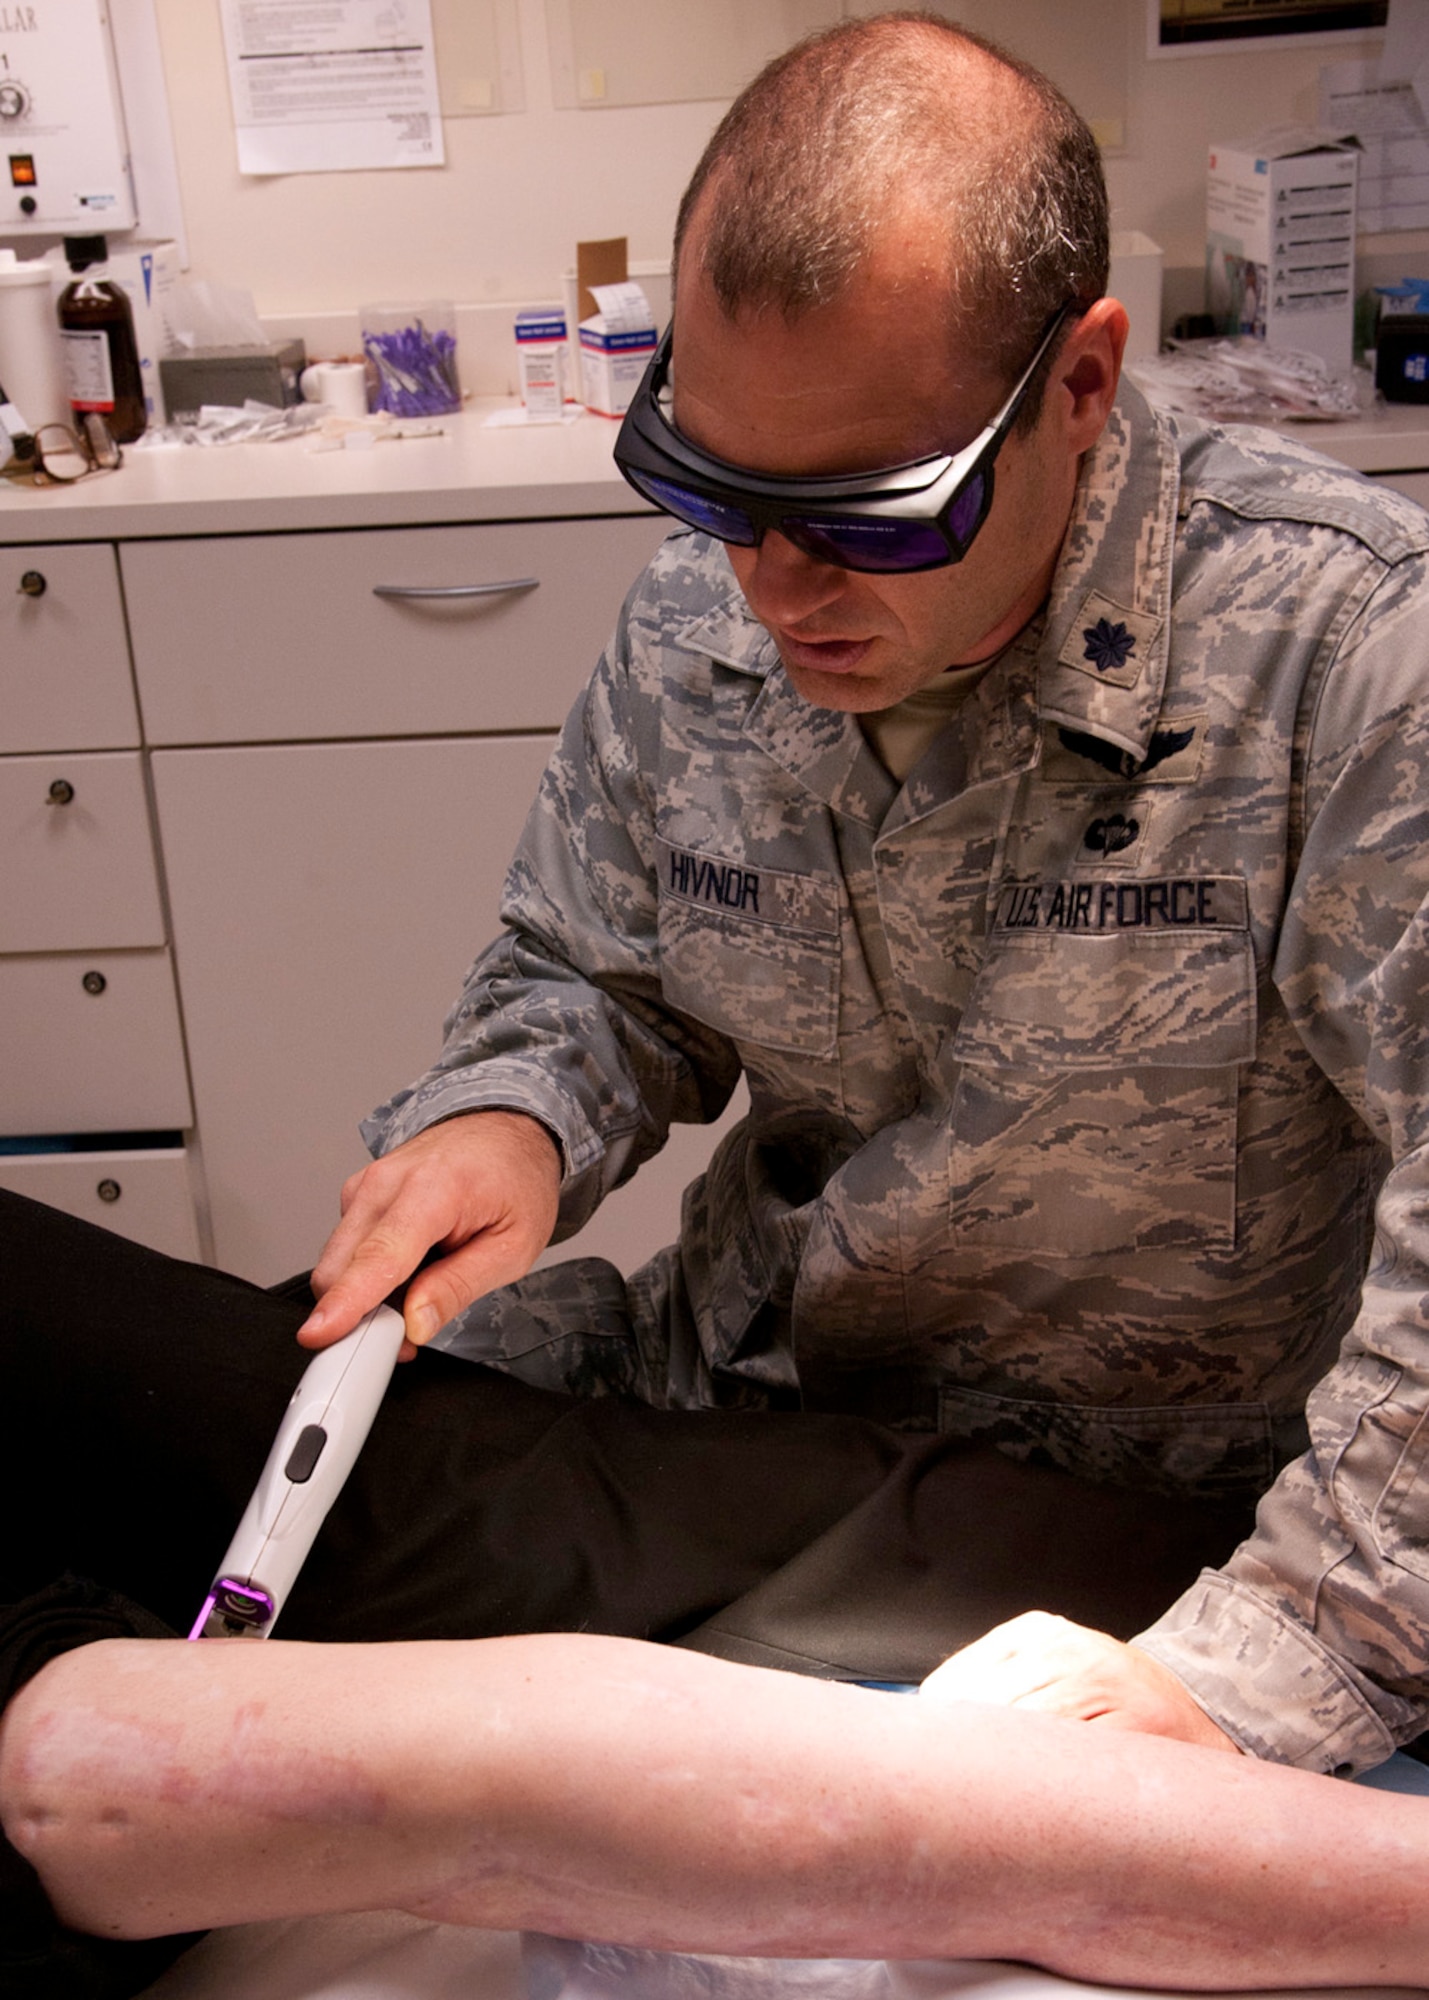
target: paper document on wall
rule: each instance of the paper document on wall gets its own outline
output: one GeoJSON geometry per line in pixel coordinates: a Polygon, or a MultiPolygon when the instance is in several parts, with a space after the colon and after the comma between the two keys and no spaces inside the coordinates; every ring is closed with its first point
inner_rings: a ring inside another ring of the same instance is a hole
{"type": "Polygon", "coordinates": [[[1362,149],[1358,183],[1358,227],[1368,233],[1429,227],[1429,125],[1409,79],[1386,79],[1378,62],[1339,63],[1320,72],[1320,123],[1325,130],[1354,135],[1362,149]]]}
{"type": "Polygon", "coordinates": [[[1359,140],[1363,151],[1358,180],[1358,228],[1366,233],[1429,227],[1429,0],[1391,0],[1383,50],[1379,60],[1332,65],[1321,71],[1319,121],[1324,130],[1350,134],[1359,140]]]}
{"type": "Polygon", "coordinates": [[[429,0],[220,0],[241,173],[256,175],[442,165],[444,151],[429,0]]]}

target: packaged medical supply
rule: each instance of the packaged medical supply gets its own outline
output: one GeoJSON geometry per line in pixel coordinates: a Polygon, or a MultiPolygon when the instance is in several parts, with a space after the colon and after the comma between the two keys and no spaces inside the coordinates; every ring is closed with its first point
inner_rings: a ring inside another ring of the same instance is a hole
{"type": "Polygon", "coordinates": [[[519,310],[515,324],[521,395],[529,421],[552,421],[561,419],[567,392],[567,372],[569,353],[566,318],[563,308],[554,306],[519,310]]]}
{"type": "Polygon", "coordinates": [[[1220,332],[1259,337],[1274,346],[1317,354],[1334,370],[1348,369],[1353,361],[1355,220],[1359,151],[1352,142],[1304,130],[1283,130],[1245,141],[1210,145],[1207,196],[1207,304],[1220,332]]]}
{"type": "Polygon", "coordinates": [[[1405,277],[1393,285],[1381,285],[1374,288],[1378,318],[1417,314],[1429,316],[1429,280],[1405,277]]]}
{"type": "Polygon", "coordinates": [[[591,287],[598,311],[580,324],[582,400],[596,414],[624,416],[658,343],[658,333],[649,302],[639,284],[628,281],[616,284],[591,287]]]}

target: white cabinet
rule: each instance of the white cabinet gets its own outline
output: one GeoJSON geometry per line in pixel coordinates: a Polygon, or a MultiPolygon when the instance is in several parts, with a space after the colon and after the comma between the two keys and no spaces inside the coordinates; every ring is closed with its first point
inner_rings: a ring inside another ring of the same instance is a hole
{"type": "Polygon", "coordinates": [[[0,1182],[177,1254],[197,1255],[203,1243],[183,1135],[192,1125],[192,1112],[114,546],[24,544],[0,549],[0,879],[0,1182]]]}
{"type": "Polygon", "coordinates": [[[138,746],[140,736],[119,587],[116,552],[110,544],[70,546],[60,543],[0,547],[0,753],[138,746]]]}
{"type": "Polygon", "coordinates": [[[19,954],[0,956],[0,1044],[8,1053],[0,1069],[0,1134],[52,1136],[73,1133],[184,1131],[193,1122],[170,954],[162,949],[150,951],[19,954]]]}
{"type": "MultiPolygon", "coordinates": [[[[0,1065],[0,1181],[183,1255],[202,1250],[240,1275],[269,1284],[311,1264],[337,1216],[341,1180],[366,1160],[357,1121],[430,1063],[471,959],[495,931],[501,881],[557,730],[612,630],[626,589],[666,531],[661,519],[637,506],[608,462],[613,427],[576,425],[526,437],[483,430],[473,416],[438,446],[312,459],[272,449],[133,455],[116,477],[41,500],[50,542],[0,489],[0,839],[10,864],[0,877],[0,1045],[23,1056],[0,1065]]],[[[704,1130],[678,1136],[667,1159],[608,1203],[578,1245],[630,1268],[676,1232],[681,1191],[712,1143],[704,1130]]]]}
{"type": "Polygon", "coordinates": [[[0,850],[8,859],[0,877],[0,952],[162,945],[164,933],[142,758],[138,752],[0,758],[0,850]]]}
{"type": "Polygon", "coordinates": [[[124,545],[121,560],[156,805],[216,1261],[265,1284],[312,1264],[337,1216],[341,1180],[366,1160],[357,1120],[429,1064],[470,960],[494,931],[502,878],[559,725],[611,631],[626,587],[662,536],[653,517],[173,541],[124,545]]]}
{"type": "Polygon", "coordinates": [[[124,546],[121,558],[146,735],[149,744],[310,740],[545,729],[558,725],[608,637],[625,590],[653,551],[662,530],[649,517],[167,541],[124,546]]]}
{"type": "Polygon", "coordinates": [[[266,1283],[310,1265],[337,1218],[341,1181],[367,1159],[356,1124],[373,1106],[428,1066],[439,1047],[442,1020],[479,945],[491,934],[504,871],[551,745],[549,735],[497,739],[451,739],[158,751],[152,760],[217,1261],[266,1283]]]}
{"type": "Polygon", "coordinates": [[[38,1200],[146,1244],[171,1256],[196,1260],[202,1255],[188,1153],[182,1145],[142,1147],[77,1148],[49,1154],[36,1151],[18,1156],[0,1153],[0,1187],[38,1200]]]}

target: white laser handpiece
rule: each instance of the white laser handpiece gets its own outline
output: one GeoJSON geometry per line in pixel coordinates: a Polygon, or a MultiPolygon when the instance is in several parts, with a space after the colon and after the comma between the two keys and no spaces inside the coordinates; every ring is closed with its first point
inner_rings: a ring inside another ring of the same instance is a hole
{"type": "Polygon", "coordinates": [[[384,1304],[366,1315],[350,1335],[317,1353],[305,1370],[289,1402],[259,1480],[189,1637],[268,1637],[321,1525],[361,1450],[396,1365],[404,1330],[401,1315],[384,1304]]]}

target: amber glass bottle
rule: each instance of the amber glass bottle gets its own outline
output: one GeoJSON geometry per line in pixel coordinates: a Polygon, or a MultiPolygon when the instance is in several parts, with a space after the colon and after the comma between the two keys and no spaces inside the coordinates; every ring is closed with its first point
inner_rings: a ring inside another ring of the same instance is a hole
{"type": "Polygon", "coordinates": [[[137,440],[146,427],[145,400],[132,312],[123,288],[106,277],[107,242],[103,236],[66,238],[63,251],[74,278],[59,300],[58,313],[72,409],[77,417],[93,410],[103,415],[117,442],[137,440]]]}

